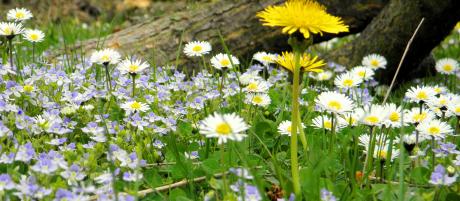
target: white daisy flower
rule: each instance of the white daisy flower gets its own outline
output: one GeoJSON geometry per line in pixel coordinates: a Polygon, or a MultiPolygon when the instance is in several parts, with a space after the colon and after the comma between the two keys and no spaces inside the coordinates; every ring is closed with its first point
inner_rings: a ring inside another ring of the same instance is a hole
{"type": "Polygon", "coordinates": [[[414,87],[411,87],[405,94],[406,97],[412,102],[418,103],[422,102],[426,102],[431,98],[436,95],[436,93],[432,87],[418,86],[414,87]]]}
{"type": "Polygon", "coordinates": [[[437,61],[435,67],[437,71],[438,72],[442,74],[451,75],[449,74],[454,74],[457,70],[459,66],[458,62],[454,59],[450,58],[444,58],[437,61]]]}
{"type": "Polygon", "coordinates": [[[437,139],[442,138],[443,138],[447,135],[452,133],[453,131],[450,125],[445,122],[435,119],[433,119],[429,121],[424,121],[417,126],[416,129],[421,135],[425,135],[425,137],[433,137],[437,139]]]}
{"type": "Polygon", "coordinates": [[[229,55],[220,53],[211,58],[211,61],[212,66],[219,70],[228,68],[232,68],[234,66],[237,65],[241,64],[240,63],[238,59],[232,55],[229,55]],[[234,65],[232,66],[232,63],[234,65]]]}
{"type": "Polygon", "coordinates": [[[256,79],[258,80],[252,80],[244,89],[244,91],[255,93],[266,93],[269,89],[270,86],[268,82],[267,81],[260,79],[256,79]]]}
{"type": "Polygon", "coordinates": [[[191,57],[199,57],[208,54],[212,49],[211,45],[209,42],[203,41],[192,41],[185,45],[184,50],[183,50],[186,56],[191,57]]]}
{"type": "Polygon", "coordinates": [[[418,124],[424,121],[429,121],[435,118],[436,115],[431,111],[426,109],[422,109],[422,112],[420,112],[420,108],[419,107],[415,107],[405,113],[405,120],[407,120],[407,122],[414,124],[418,124]]]}
{"type": "MultiPolygon", "coordinates": [[[[402,117],[401,113],[402,111],[402,107],[397,105],[393,103],[389,103],[384,106],[386,111],[388,112],[388,118],[384,123],[387,127],[398,128],[402,126],[401,121],[402,117]]],[[[403,119],[403,125],[407,124],[406,123],[403,119]]],[[[408,118],[406,117],[405,117],[406,119],[408,118]]]]}
{"type": "Polygon", "coordinates": [[[427,105],[431,108],[438,108],[445,111],[446,110],[447,110],[448,105],[456,101],[454,100],[459,100],[459,99],[458,95],[451,94],[447,93],[448,94],[442,94],[438,96],[434,96],[429,99],[428,98],[427,105]]]}
{"type": "Polygon", "coordinates": [[[137,59],[137,60],[126,59],[119,63],[117,68],[121,71],[122,74],[127,74],[134,75],[138,74],[147,68],[149,68],[149,64],[147,64],[147,63],[137,59]]]}
{"type": "Polygon", "coordinates": [[[442,86],[438,85],[433,85],[435,86],[430,86],[432,87],[436,94],[436,95],[441,94],[443,94],[449,92],[449,89],[448,91],[447,87],[442,86]]]}
{"type": "Polygon", "coordinates": [[[452,117],[454,114],[445,107],[440,108],[433,105],[428,105],[428,109],[433,112],[436,116],[442,118],[442,117],[447,118],[452,117]]]}
{"type": "Polygon", "coordinates": [[[23,8],[16,8],[8,11],[7,15],[7,19],[11,21],[22,22],[32,18],[33,16],[31,12],[27,9],[23,8]]]}
{"type": "Polygon", "coordinates": [[[18,23],[10,22],[0,22],[0,36],[15,37],[13,36],[21,34],[24,32],[22,24],[18,23]]]}
{"type": "Polygon", "coordinates": [[[359,118],[359,120],[362,124],[370,126],[380,126],[385,123],[385,122],[388,118],[389,115],[387,110],[382,106],[380,105],[375,105],[373,104],[364,108],[357,108],[356,112],[359,118]]]}
{"type": "Polygon", "coordinates": [[[447,107],[449,112],[453,113],[454,115],[458,117],[459,115],[460,117],[460,102],[458,101],[454,101],[456,102],[449,103],[447,107]]]}
{"type": "Polygon", "coordinates": [[[90,59],[92,63],[94,63],[106,65],[111,64],[115,64],[119,62],[121,56],[120,55],[118,52],[112,49],[108,48],[105,49],[93,52],[90,59]]]}
{"type": "Polygon", "coordinates": [[[323,92],[316,97],[315,102],[320,108],[329,112],[340,114],[342,114],[346,112],[350,112],[354,107],[354,104],[352,100],[348,97],[343,94],[335,92],[327,91],[329,92],[323,92]]]}
{"type": "Polygon", "coordinates": [[[387,62],[387,60],[382,56],[378,54],[371,54],[366,56],[365,56],[362,61],[362,65],[366,67],[368,67],[375,70],[378,69],[382,68],[382,69],[386,68],[387,62]]]}
{"type": "Polygon", "coordinates": [[[144,112],[148,110],[149,108],[149,106],[141,102],[133,101],[127,101],[121,105],[121,109],[122,108],[127,112],[125,113],[129,114],[137,112],[144,112]]]}
{"type": "Polygon", "coordinates": [[[264,65],[266,66],[273,63],[276,63],[277,57],[277,56],[278,55],[269,53],[263,52],[258,52],[253,55],[253,59],[258,61],[264,65]]]}
{"type": "Polygon", "coordinates": [[[251,94],[247,94],[246,97],[245,102],[248,104],[250,104],[258,106],[264,107],[268,106],[271,102],[271,99],[267,94],[263,93],[259,93],[255,94],[249,93],[251,94]]]}
{"type": "MultiPolygon", "coordinates": [[[[287,135],[291,136],[292,130],[292,125],[291,121],[287,120],[284,121],[283,121],[279,124],[278,128],[278,132],[282,135],[287,135]]],[[[305,126],[302,122],[301,124],[302,128],[305,128],[305,126]]],[[[297,134],[301,133],[300,132],[298,128],[297,130],[297,134]]]]}
{"type": "MultiPolygon", "coordinates": [[[[374,148],[373,157],[373,158],[378,159],[382,161],[384,161],[387,159],[389,151],[391,144],[390,144],[388,139],[384,140],[380,140],[383,139],[379,136],[375,136],[376,138],[376,143],[374,148]]],[[[359,145],[363,146],[364,148],[363,152],[366,154],[369,152],[370,136],[367,134],[365,134],[359,137],[359,145]]],[[[400,153],[398,149],[393,148],[392,151],[391,161],[398,157],[400,153]]]]}
{"type": "Polygon", "coordinates": [[[248,126],[241,117],[234,113],[228,114],[221,114],[215,113],[209,116],[202,121],[199,126],[201,134],[208,138],[218,138],[218,144],[226,143],[229,140],[240,141],[247,136],[244,132],[248,129],[248,126]]]}
{"type": "Polygon", "coordinates": [[[371,68],[368,67],[358,66],[356,67],[355,67],[350,71],[351,73],[365,81],[371,80],[373,77],[375,73],[374,72],[371,68]]]}
{"type": "Polygon", "coordinates": [[[45,35],[42,31],[35,29],[28,29],[24,31],[23,35],[24,39],[30,42],[35,43],[42,42],[44,39],[45,35]]]}
{"type": "Polygon", "coordinates": [[[313,119],[312,122],[312,126],[319,129],[325,129],[331,131],[332,131],[333,124],[335,124],[335,131],[338,132],[345,126],[339,123],[337,123],[337,121],[332,122],[332,119],[329,117],[325,115],[321,115],[323,116],[318,116],[313,119]]]}
{"type": "Polygon", "coordinates": [[[334,83],[338,88],[343,89],[349,89],[357,86],[362,83],[362,79],[359,77],[349,72],[338,75],[334,80],[334,83]]]}
{"type": "MultiPolygon", "coordinates": [[[[408,144],[404,146],[411,145],[415,145],[417,142],[417,136],[415,132],[411,134],[403,135],[402,140],[403,138],[403,143],[408,144]]],[[[423,137],[425,136],[418,136],[418,141],[419,143],[424,141],[425,140],[427,139],[423,137]]],[[[399,138],[396,138],[395,141],[395,143],[399,143],[399,138]]]]}
{"type": "Polygon", "coordinates": [[[358,123],[359,118],[355,112],[350,113],[344,114],[339,116],[338,121],[338,122],[341,126],[346,127],[350,126],[352,127],[357,126],[359,122],[358,123]]]}
{"type": "Polygon", "coordinates": [[[312,72],[308,75],[315,80],[320,81],[325,81],[331,79],[333,75],[334,74],[330,71],[324,70],[326,71],[315,73],[316,72],[312,72]]]}
{"type": "Polygon", "coordinates": [[[258,75],[258,71],[250,71],[243,73],[239,78],[240,83],[243,85],[249,85],[252,81],[257,80],[263,80],[263,78],[258,75]]]}

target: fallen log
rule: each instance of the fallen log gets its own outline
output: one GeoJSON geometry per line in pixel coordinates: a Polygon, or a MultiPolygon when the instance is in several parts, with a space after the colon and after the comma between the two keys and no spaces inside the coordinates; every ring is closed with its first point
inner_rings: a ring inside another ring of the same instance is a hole
{"type": "MultiPolygon", "coordinates": [[[[162,65],[175,60],[180,41],[204,40],[211,42],[216,53],[222,49],[218,34],[219,30],[232,53],[243,58],[248,58],[256,51],[263,50],[277,52],[287,49],[287,35],[281,34],[280,30],[262,26],[255,14],[267,6],[284,2],[280,0],[244,0],[234,1],[222,0],[203,3],[184,11],[165,15],[157,19],[132,26],[110,35],[103,39],[93,39],[79,43],[73,49],[80,52],[80,48],[86,52],[102,47],[118,47],[121,52],[128,55],[137,54],[151,59],[154,55],[156,65],[162,65]]],[[[350,25],[350,32],[341,35],[357,33],[363,30],[372,19],[386,4],[387,0],[319,0],[327,6],[331,13],[343,17],[346,24],[350,25]]],[[[321,38],[317,37],[315,43],[332,37],[327,35],[321,38]]],[[[186,62],[185,57],[181,57],[181,63],[186,62]]]]}

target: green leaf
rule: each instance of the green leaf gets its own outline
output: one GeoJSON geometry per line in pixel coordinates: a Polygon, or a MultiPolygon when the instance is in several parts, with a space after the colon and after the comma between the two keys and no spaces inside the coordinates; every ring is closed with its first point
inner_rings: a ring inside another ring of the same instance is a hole
{"type": "Polygon", "coordinates": [[[145,182],[149,185],[150,188],[154,188],[162,185],[162,182],[161,177],[158,173],[156,169],[147,169],[144,174],[144,178],[145,182]]]}

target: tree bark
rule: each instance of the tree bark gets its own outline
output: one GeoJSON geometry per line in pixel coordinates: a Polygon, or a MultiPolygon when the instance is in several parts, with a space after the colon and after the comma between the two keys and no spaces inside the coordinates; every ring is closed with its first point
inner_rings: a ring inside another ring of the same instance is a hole
{"type": "Polygon", "coordinates": [[[383,9],[379,15],[372,20],[359,37],[339,49],[328,53],[327,59],[335,61],[340,64],[350,67],[355,66],[360,64],[363,57],[372,53],[376,53],[385,56],[388,61],[387,69],[379,72],[378,79],[385,83],[389,83],[392,79],[405,48],[407,43],[420,21],[424,16],[425,20],[416,36],[400,70],[398,80],[402,81],[409,80],[415,77],[423,77],[431,74],[434,66],[434,61],[430,55],[431,50],[436,46],[451,32],[455,25],[460,19],[460,15],[453,15],[453,13],[460,13],[460,1],[456,0],[391,0],[389,4],[383,9]]]}
{"type": "MultiPolygon", "coordinates": [[[[78,50],[81,48],[87,52],[102,47],[119,47],[120,51],[128,55],[135,54],[150,58],[154,55],[156,65],[163,65],[169,63],[174,63],[181,38],[185,42],[196,40],[205,40],[211,42],[216,52],[222,51],[221,43],[218,34],[219,30],[232,53],[243,58],[250,58],[254,52],[258,50],[274,51],[287,50],[287,35],[281,34],[280,29],[262,26],[255,14],[269,5],[285,2],[281,0],[241,0],[237,1],[221,0],[202,4],[197,8],[170,14],[152,21],[141,23],[112,34],[103,39],[94,39],[82,42],[74,48],[78,50]]],[[[346,24],[350,25],[350,32],[341,35],[357,33],[363,30],[373,17],[375,17],[384,6],[388,0],[319,0],[328,7],[333,14],[343,17],[346,24]]],[[[327,35],[321,38],[317,38],[317,42],[331,37],[327,35]]],[[[180,62],[186,62],[185,57],[181,56],[180,62]]]]}

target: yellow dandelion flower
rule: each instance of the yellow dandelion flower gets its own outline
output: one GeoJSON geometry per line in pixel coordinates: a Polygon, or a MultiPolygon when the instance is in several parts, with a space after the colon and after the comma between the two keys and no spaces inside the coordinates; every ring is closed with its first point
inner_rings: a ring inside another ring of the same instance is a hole
{"type": "MultiPolygon", "coordinates": [[[[313,57],[311,55],[304,53],[305,54],[301,55],[299,63],[302,71],[309,72],[320,72],[324,71],[320,68],[325,65],[324,61],[323,60],[319,60],[317,56],[313,57]]],[[[294,72],[293,71],[295,67],[295,58],[294,53],[288,52],[283,52],[281,56],[280,54],[277,59],[277,63],[292,72],[294,72]]]]}
{"type": "Polygon", "coordinates": [[[336,34],[342,32],[348,32],[349,30],[347,25],[345,25],[341,18],[331,15],[327,12],[325,7],[313,0],[288,0],[287,2],[281,5],[267,7],[266,9],[257,13],[257,17],[262,21],[264,26],[279,27],[283,27],[282,32],[285,33],[292,34],[297,31],[299,31],[303,34],[305,38],[309,38],[311,34],[315,34],[332,33],[336,34]]]}

